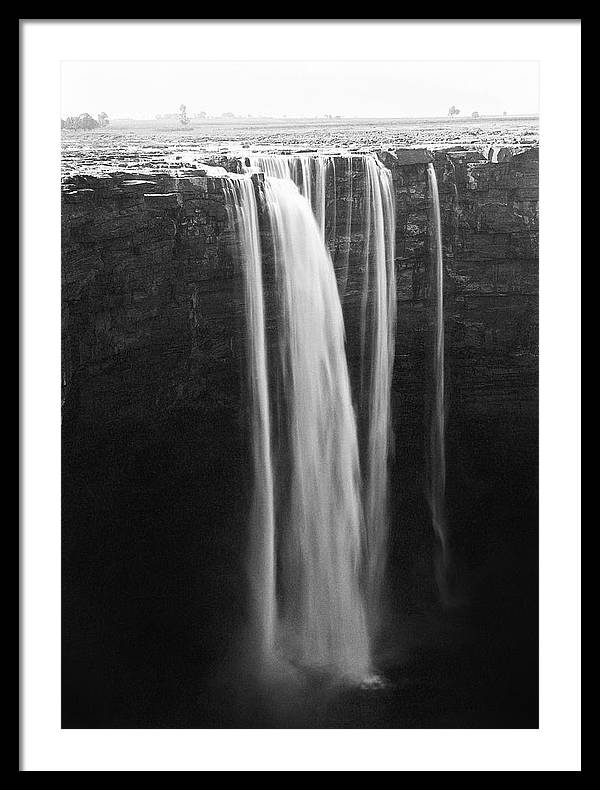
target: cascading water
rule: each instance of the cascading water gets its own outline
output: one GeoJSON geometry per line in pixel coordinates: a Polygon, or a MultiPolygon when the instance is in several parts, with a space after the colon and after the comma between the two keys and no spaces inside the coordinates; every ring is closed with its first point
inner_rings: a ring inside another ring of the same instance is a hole
{"type": "Polygon", "coordinates": [[[274,177],[282,179],[289,178],[296,184],[300,192],[308,201],[311,205],[323,238],[325,233],[325,222],[326,188],[329,169],[333,167],[333,160],[329,156],[295,154],[287,155],[249,156],[251,167],[264,172],[266,176],[274,177]]]}
{"type": "Polygon", "coordinates": [[[431,291],[434,308],[434,318],[435,332],[433,361],[434,393],[430,433],[430,466],[428,498],[431,510],[433,527],[438,541],[438,555],[436,561],[436,576],[441,599],[444,604],[449,604],[448,578],[449,551],[445,507],[446,469],[445,446],[445,425],[444,316],[444,279],[442,237],[440,205],[437,180],[434,166],[431,162],[428,166],[428,176],[432,204],[433,226],[433,275],[431,279],[431,291]]]}
{"type": "MultiPolygon", "coordinates": [[[[341,156],[349,190],[343,234],[347,239],[339,285],[341,294],[345,292],[352,231],[352,172],[363,173],[364,192],[360,222],[360,235],[364,242],[362,254],[363,279],[361,301],[361,370],[358,403],[360,420],[365,438],[362,456],[365,528],[366,594],[371,631],[376,632],[387,552],[388,512],[388,461],[391,447],[390,402],[395,340],[396,300],[395,266],[395,211],[391,173],[373,154],[341,156]]],[[[336,200],[335,158],[328,156],[280,155],[271,157],[250,157],[251,165],[273,177],[292,179],[306,198],[312,202],[313,211],[322,231],[325,226],[325,189],[329,184],[328,204],[333,215],[333,232],[326,241],[331,249],[335,248],[336,200]]]]}
{"type": "Polygon", "coordinates": [[[329,670],[362,681],[371,670],[370,648],[360,578],[363,533],[357,434],[345,354],[343,318],[332,264],[309,206],[290,179],[268,178],[265,184],[266,203],[272,228],[281,315],[280,358],[283,384],[279,412],[283,414],[283,455],[277,466],[289,469],[289,479],[281,506],[281,613],[285,651],[301,665],[329,670]]]}
{"type": "Polygon", "coordinates": [[[365,204],[363,212],[362,235],[364,240],[363,259],[364,272],[361,305],[361,362],[360,413],[364,414],[367,427],[364,457],[365,511],[367,546],[367,598],[372,630],[377,628],[382,586],[387,554],[388,520],[388,463],[391,446],[391,416],[390,403],[395,344],[396,298],[395,265],[395,215],[391,173],[373,156],[362,157],[365,180],[365,204]]]}
{"type": "Polygon", "coordinates": [[[269,661],[272,656],[275,638],[276,618],[275,591],[275,535],[273,469],[271,453],[271,436],[265,331],[262,262],[257,206],[254,188],[251,177],[236,177],[232,175],[225,183],[225,193],[230,222],[236,233],[244,276],[248,391],[253,470],[253,496],[250,518],[251,542],[250,568],[253,622],[253,630],[257,640],[256,648],[264,661],[269,661]]]}
{"type": "MultiPolygon", "coordinates": [[[[352,227],[352,172],[363,166],[365,188],[359,231],[364,240],[361,337],[361,396],[358,404],[365,440],[360,453],[346,357],[342,309],[332,261],[325,245],[325,198],[328,185],[330,212],[336,201],[335,160],[331,157],[295,156],[250,157],[249,170],[265,172],[264,203],[270,225],[279,309],[278,347],[267,377],[258,220],[253,185],[247,176],[234,177],[226,192],[241,240],[245,270],[248,332],[257,334],[258,340],[249,340],[248,353],[255,486],[265,489],[255,493],[252,524],[257,627],[264,653],[277,652],[300,666],[319,669],[363,682],[371,673],[371,641],[377,628],[387,547],[388,517],[388,461],[390,450],[390,397],[394,350],[396,305],[394,258],[395,220],[391,173],[373,156],[346,157],[349,191],[342,234],[348,237],[343,255],[349,259],[352,227]],[[267,381],[275,394],[270,425],[267,381]],[[276,449],[271,463],[271,431],[276,449]],[[267,535],[260,533],[262,517],[267,535]]],[[[335,215],[331,237],[335,246],[335,215]]]]}
{"type": "Polygon", "coordinates": [[[283,415],[283,454],[277,466],[288,469],[289,479],[280,504],[281,530],[281,605],[282,639],[285,652],[303,666],[330,670],[352,679],[363,680],[372,668],[367,627],[359,580],[363,536],[358,445],[344,345],[344,327],[339,297],[332,265],[309,205],[290,179],[268,178],[265,183],[266,203],[272,229],[281,316],[279,342],[282,383],[278,412],[283,415]]]}

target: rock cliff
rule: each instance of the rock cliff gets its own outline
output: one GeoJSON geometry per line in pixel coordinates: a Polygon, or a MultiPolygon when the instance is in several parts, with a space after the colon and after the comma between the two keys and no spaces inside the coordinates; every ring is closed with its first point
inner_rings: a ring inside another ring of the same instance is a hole
{"type": "MultiPolygon", "coordinates": [[[[166,411],[186,406],[209,411],[218,405],[236,408],[239,403],[242,310],[239,266],[225,208],[221,180],[192,169],[176,176],[123,173],[71,176],[62,185],[63,260],[63,388],[66,419],[99,430],[115,428],[123,421],[160,418],[166,411]]],[[[537,360],[538,161],[536,148],[494,162],[473,151],[430,152],[409,149],[380,154],[393,175],[397,212],[396,260],[398,289],[397,360],[394,383],[398,399],[424,396],[429,331],[430,201],[426,170],[428,161],[434,161],[440,189],[446,281],[446,350],[453,402],[489,414],[517,408],[535,409],[537,360]]],[[[350,361],[356,358],[357,300],[360,288],[361,172],[344,173],[347,160],[336,161],[336,194],[327,209],[327,237],[338,275],[343,266],[348,266],[348,283],[344,299],[350,361]],[[352,202],[351,235],[346,220],[348,199],[352,202]]]]}

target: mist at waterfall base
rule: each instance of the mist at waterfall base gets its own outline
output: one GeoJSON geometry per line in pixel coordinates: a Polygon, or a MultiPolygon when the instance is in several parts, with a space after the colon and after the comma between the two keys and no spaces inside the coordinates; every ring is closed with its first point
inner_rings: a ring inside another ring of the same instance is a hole
{"type": "MultiPolygon", "coordinates": [[[[394,214],[390,174],[371,156],[348,156],[343,164],[323,156],[252,158],[247,169],[267,174],[260,192],[250,175],[231,175],[225,189],[230,222],[243,271],[244,358],[242,376],[245,404],[242,431],[234,414],[210,425],[190,408],[169,417],[163,426],[134,426],[116,442],[92,436],[64,446],[65,550],[86,555],[66,567],[86,568],[87,580],[69,579],[64,626],[76,619],[87,636],[65,651],[63,726],[146,727],[242,726],[247,727],[536,727],[535,670],[535,578],[506,577],[508,548],[519,542],[519,527],[535,518],[534,461],[517,414],[508,436],[503,425],[462,421],[459,404],[446,421],[447,396],[443,354],[443,276],[439,206],[433,196],[434,238],[431,271],[432,333],[423,362],[433,374],[421,422],[408,410],[391,410],[396,329],[394,214]],[[362,201],[351,194],[335,202],[336,166],[351,176],[360,170],[367,186],[362,201]],[[450,555],[469,605],[447,610],[447,561],[450,555]],[[349,247],[334,234],[342,226],[344,239],[359,217],[362,266],[349,272],[349,247]],[[69,668],[82,666],[80,650],[91,674],[80,684],[69,668]],[[105,578],[108,561],[115,585],[94,587],[93,578],[105,578]],[[344,345],[350,326],[359,339],[354,355],[344,345]],[[489,582],[489,568],[502,579],[501,594],[489,582]],[[482,556],[487,558],[488,576],[477,579],[482,556]],[[333,203],[334,221],[327,223],[326,201],[333,203]],[[76,533],[86,522],[85,542],[76,533]],[[96,531],[104,533],[94,552],[96,531]]],[[[438,186],[430,167],[431,195],[438,186]]]]}

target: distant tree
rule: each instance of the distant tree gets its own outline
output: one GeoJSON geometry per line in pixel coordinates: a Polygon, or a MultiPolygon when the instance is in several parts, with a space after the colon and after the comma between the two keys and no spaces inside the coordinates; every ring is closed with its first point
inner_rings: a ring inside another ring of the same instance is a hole
{"type": "Polygon", "coordinates": [[[109,119],[107,113],[103,112],[101,112],[97,117],[98,122],[100,127],[103,128],[109,125],[109,119]]]}
{"type": "Polygon", "coordinates": [[[222,117],[227,118],[235,118],[235,114],[232,112],[224,112],[222,115],[222,117]]]}
{"type": "Polygon", "coordinates": [[[90,130],[96,128],[100,125],[89,113],[84,113],[77,116],[68,117],[64,123],[64,128],[74,130],[90,130]]]}
{"type": "Polygon", "coordinates": [[[449,108],[448,113],[448,115],[451,117],[457,116],[460,112],[460,109],[453,105],[449,108]]]}
{"type": "Polygon", "coordinates": [[[479,118],[479,113],[477,111],[473,111],[475,112],[472,112],[472,118],[475,119],[479,118]]]}
{"type": "Polygon", "coordinates": [[[181,104],[179,110],[179,119],[180,123],[182,126],[186,126],[189,122],[187,115],[186,109],[186,105],[185,104],[181,104]]]}
{"type": "Polygon", "coordinates": [[[89,113],[84,113],[78,116],[78,120],[79,128],[86,130],[97,128],[99,124],[89,113]]]}
{"type": "Polygon", "coordinates": [[[195,117],[202,119],[206,118],[207,117],[207,113],[204,111],[199,112],[201,113],[197,113],[195,117]]]}
{"type": "Polygon", "coordinates": [[[507,110],[503,111],[503,116],[507,116],[507,111],[505,111],[507,110]]]}

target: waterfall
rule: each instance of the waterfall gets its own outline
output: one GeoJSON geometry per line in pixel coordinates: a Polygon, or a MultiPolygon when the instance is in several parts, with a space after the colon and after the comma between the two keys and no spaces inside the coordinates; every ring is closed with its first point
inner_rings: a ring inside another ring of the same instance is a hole
{"type": "Polygon", "coordinates": [[[308,201],[311,205],[323,238],[325,233],[326,186],[329,168],[333,166],[332,157],[319,155],[293,154],[291,155],[273,155],[261,156],[253,155],[249,157],[251,167],[264,172],[266,176],[276,177],[281,179],[288,178],[294,181],[300,192],[308,201]]]}
{"type": "Polygon", "coordinates": [[[434,306],[434,323],[435,329],[433,363],[434,393],[430,432],[430,467],[428,496],[432,517],[433,528],[438,541],[438,552],[436,562],[436,576],[441,599],[446,605],[449,601],[447,576],[449,559],[449,552],[445,508],[446,467],[445,450],[445,396],[444,351],[444,276],[440,204],[435,168],[431,162],[428,166],[428,175],[432,206],[434,232],[433,237],[433,275],[431,279],[431,293],[434,306]]]}
{"type": "Polygon", "coordinates": [[[363,541],[358,444],[345,352],[343,317],[332,264],[308,202],[289,179],[267,178],[265,185],[266,203],[272,229],[275,257],[275,271],[280,302],[280,358],[282,381],[278,410],[283,416],[283,457],[278,460],[278,467],[288,470],[285,493],[280,503],[281,529],[281,598],[282,638],[286,650],[300,665],[332,671],[361,681],[370,671],[371,661],[365,609],[359,581],[363,541]]]}
{"type": "Polygon", "coordinates": [[[395,212],[391,173],[374,156],[362,157],[365,180],[365,200],[362,214],[363,260],[363,285],[361,301],[361,357],[360,412],[366,423],[366,447],[364,452],[365,512],[367,547],[367,597],[372,629],[377,627],[381,602],[380,598],[387,553],[388,521],[388,463],[391,447],[391,389],[395,344],[396,300],[395,265],[395,212]]]}
{"type": "Polygon", "coordinates": [[[252,183],[248,176],[234,177],[226,195],[236,217],[243,253],[248,331],[256,336],[248,341],[248,355],[255,489],[252,523],[252,562],[258,627],[265,653],[274,650],[296,664],[363,681],[371,671],[371,642],[380,624],[381,594],[387,554],[388,522],[388,465],[391,448],[390,404],[396,320],[395,249],[395,215],[391,173],[372,155],[346,156],[349,191],[343,223],[345,265],[340,290],[325,242],[326,197],[335,240],[337,183],[334,158],[322,156],[250,156],[248,170],[265,172],[264,204],[271,231],[274,273],[278,302],[277,344],[267,372],[258,219],[252,183]],[[365,182],[360,224],[355,227],[363,240],[360,337],[360,393],[355,394],[363,439],[360,447],[345,350],[344,326],[339,292],[345,293],[352,229],[352,175],[361,166],[365,182]],[[275,393],[269,406],[268,391],[275,393]],[[262,518],[266,534],[260,534],[262,518]]]}
{"type": "Polygon", "coordinates": [[[253,630],[257,640],[256,648],[264,661],[269,661],[272,656],[275,638],[276,616],[275,591],[275,534],[272,452],[266,352],[261,250],[257,207],[254,186],[250,177],[232,177],[223,181],[229,219],[237,238],[244,281],[248,396],[251,439],[253,483],[253,495],[250,517],[250,566],[253,630]]]}
{"type": "MultiPolygon", "coordinates": [[[[394,357],[396,313],[395,252],[395,210],[391,172],[372,154],[345,156],[349,190],[343,230],[346,237],[339,288],[343,297],[346,289],[352,229],[352,175],[356,164],[357,171],[362,168],[364,191],[360,221],[360,234],[363,240],[362,267],[364,272],[361,297],[360,345],[360,389],[358,401],[362,432],[365,437],[361,455],[363,475],[365,533],[366,593],[371,631],[377,630],[381,600],[381,591],[387,555],[388,518],[388,464],[391,447],[391,386],[394,357]]],[[[333,218],[330,248],[335,246],[336,199],[337,193],[335,159],[329,156],[277,155],[250,157],[251,165],[272,177],[292,179],[310,203],[324,238],[326,194],[327,185],[330,190],[327,200],[333,218]]]]}

